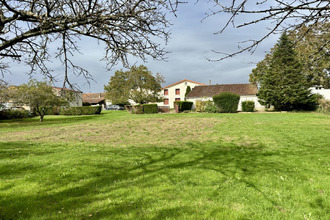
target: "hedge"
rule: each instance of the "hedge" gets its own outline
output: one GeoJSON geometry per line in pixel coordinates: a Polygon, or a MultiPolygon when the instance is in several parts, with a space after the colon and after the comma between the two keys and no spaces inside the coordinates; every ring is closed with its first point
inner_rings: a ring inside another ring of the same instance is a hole
{"type": "Polygon", "coordinates": [[[29,111],[23,110],[2,110],[4,111],[0,111],[0,120],[11,119],[17,119],[33,117],[33,116],[29,111]]]}
{"type": "Polygon", "coordinates": [[[255,110],[255,105],[254,101],[244,101],[241,103],[242,107],[242,111],[245,112],[254,112],[255,110]]]}
{"type": "Polygon", "coordinates": [[[237,112],[240,96],[237,94],[232,93],[228,92],[223,92],[219,94],[214,96],[213,97],[214,104],[217,106],[219,112],[224,113],[233,113],[237,112]]]}
{"type": "Polygon", "coordinates": [[[158,113],[158,108],[157,104],[144,104],[143,106],[143,110],[144,114],[154,114],[158,113]]]}
{"type": "Polygon", "coordinates": [[[61,108],[59,112],[60,115],[87,115],[100,114],[102,109],[102,106],[81,106],[79,107],[75,107],[61,108]]]}
{"type": "Polygon", "coordinates": [[[182,112],[186,110],[190,111],[193,105],[193,102],[185,101],[176,101],[174,102],[174,106],[177,105],[178,105],[178,108],[179,112],[182,112]]]}

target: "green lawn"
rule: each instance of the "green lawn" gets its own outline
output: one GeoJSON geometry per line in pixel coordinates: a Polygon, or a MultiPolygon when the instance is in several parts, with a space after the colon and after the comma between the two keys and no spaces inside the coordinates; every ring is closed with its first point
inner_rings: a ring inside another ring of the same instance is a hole
{"type": "Polygon", "coordinates": [[[46,116],[44,122],[40,123],[38,118],[9,121],[0,121],[0,219],[330,219],[330,115],[306,113],[201,114],[193,113],[150,115],[131,115],[125,112],[112,111],[93,116],[46,116]]]}

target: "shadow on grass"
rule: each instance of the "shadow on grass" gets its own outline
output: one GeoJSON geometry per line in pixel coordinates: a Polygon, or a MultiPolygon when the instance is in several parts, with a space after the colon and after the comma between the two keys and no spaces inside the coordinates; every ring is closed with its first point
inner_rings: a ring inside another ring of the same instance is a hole
{"type": "MultiPolygon", "coordinates": [[[[67,157],[57,159],[60,165],[45,177],[40,176],[48,172],[47,165],[36,165],[25,158],[28,149],[30,156],[35,154],[41,149],[36,146],[20,143],[21,150],[17,150],[16,161],[12,162],[8,149],[14,149],[16,145],[13,142],[11,146],[0,142],[1,147],[6,146],[7,150],[1,152],[0,166],[2,179],[0,183],[1,188],[0,209],[0,219],[28,218],[45,219],[60,219],[77,218],[84,219],[92,217],[99,218],[118,219],[129,218],[134,219],[195,218],[205,218],[214,216],[215,210],[224,209],[219,201],[229,199],[224,196],[234,196],[232,200],[238,200],[245,195],[239,195],[246,190],[251,192],[270,207],[269,213],[281,212],[275,209],[280,205],[277,200],[262,190],[256,178],[261,175],[265,175],[273,173],[275,169],[283,174],[289,173],[292,167],[285,161],[275,161],[270,159],[278,153],[264,151],[262,146],[254,147],[243,147],[230,143],[191,143],[183,146],[163,147],[149,146],[145,147],[113,148],[100,147],[94,151],[79,150],[67,152],[67,157]],[[35,192],[22,190],[25,184],[36,184],[35,192]],[[231,194],[240,187],[245,188],[237,194],[231,194]],[[25,178],[27,172],[35,178],[25,178]],[[205,201],[215,204],[209,206],[205,201]],[[12,181],[17,177],[19,182],[12,181]],[[70,173],[73,168],[77,171],[70,173]],[[200,206],[195,205],[200,202],[200,206]]],[[[55,149],[50,149],[42,154],[37,155],[41,159],[65,154],[55,149]]],[[[242,218],[250,216],[238,212],[236,217],[242,218]]],[[[326,209],[323,203],[323,207],[319,205],[317,209],[326,209]]]]}

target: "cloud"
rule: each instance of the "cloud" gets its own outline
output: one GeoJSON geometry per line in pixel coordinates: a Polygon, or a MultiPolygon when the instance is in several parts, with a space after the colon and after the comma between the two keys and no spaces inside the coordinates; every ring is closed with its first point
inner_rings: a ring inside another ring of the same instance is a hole
{"type": "MultiPolygon", "coordinates": [[[[167,62],[163,61],[156,61],[149,58],[147,64],[136,58],[130,58],[131,63],[139,65],[143,64],[154,73],[160,72],[165,78],[166,82],[163,86],[171,84],[183,79],[187,79],[208,84],[210,79],[213,84],[240,83],[248,83],[249,75],[257,63],[264,58],[265,52],[270,50],[276,42],[278,36],[272,36],[260,45],[257,49],[254,54],[247,53],[241,54],[233,58],[227,59],[220,62],[211,62],[206,59],[217,59],[222,56],[211,51],[217,51],[231,53],[238,50],[238,42],[251,39],[258,39],[266,33],[268,23],[251,26],[246,28],[236,29],[229,26],[227,30],[220,35],[214,33],[220,30],[229,18],[228,14],[220,14],[212,16],[200,22],[205,17],[205,13],[212,9],[213,5],[206,2],[199,1],[197,4],[190,3],[180,6],[177,17],[170,15],[170,19],[173,24],[171,28],[171,38],[166,46],[163,41],[156,39],[170,52],[167,56],[167,62]]],[[[117,69],[122,69],[123,65],[116,65],[110,72],[106,70],[106,65],[104,61],[100,61],[103,57],[105,52],[103,45],[99,45],[93,40],[83,38],[80,44],[81,50],[83,54],[74,54],[73,58],[76,63],[89,71],[92,75],[95,81],[88,85],[84,79],[80,76],[79,77],[70,75],[71,81],[77,84],[83,92],[103,92],[104,86],[117,69]]],[[[22,72],[27,68],[22,65],[16,65],[12,70],[13,74],[5,77],[14,84],[26,83],[28,79],[26,76],[22,77],[22,72]]],[[[62,80],[64,68],[60,62],[54,60],[51,66],[56,70],[55,74],[59,75],[57,79],[62,80]]],[[[253,19],[253,17],[246,17],[238,19],[253,19]]],[[[61,87],[61,81],[57,83],[61,87]]],[[[245,20],[238,20],[239,23],[245,20]]],[[[40,75],[36,78],[43,78],[40,75]]]]}

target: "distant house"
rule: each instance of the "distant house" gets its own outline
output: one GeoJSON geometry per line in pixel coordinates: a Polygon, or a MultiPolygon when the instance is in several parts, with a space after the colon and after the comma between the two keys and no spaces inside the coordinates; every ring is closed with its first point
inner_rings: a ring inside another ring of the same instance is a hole
{"type": "Polygon", "coordinates": [[[311,88],[311,93],[315,94],[319,94],[323,96],[326,100],[330,100],[330,89],[324,89],[324,88],[320,86],[316,86],[311,88]]]}
{"type": "Polygon", "coordinates": [[[212,97],[222,92],[229,92],[234,93],[240,95],[240,99],[238,108],[238,112],[242,110],[241,103],[244,101],[254,101],[256,110],[262,110],[265,108],[258,101],[258,99],[256,95],[257,93],[257,87],[253,86],[250,84],[224,84],[222,85],[212,85],[198,86],[194,87],[190,93],[186,96],[186,100],[194,102],[193,108],[195,108],[196,99],[197,100],[205,101],[209,100],[213,100],[212,97]]]}
{"type": "Polygon", "coordinates": [[[63,92],[71,92],[73,93],[73,97],[71,101],[69,102],[69,106],[71,107],[75,107],[82,106],[82,92],[78,90],[75,90],[66,88],[56,87],[51,87],[53,88],[53,92],[58,96],[61,96],[63,92]]]}
{"type": "Polygon", "coordinates": [[[105,93],[84,93],[82,96],[84,106],[85,105],[102,105],[104,109],[106,104],[105,93]]]}
{"type": "Polygon", "coordinates": [[[158,103],[158,106],[167,106],[171,108],[174,108],[174,101],[183,101],[185,100],[185,96],[186,90],[189,85],[192,90],[195,86],[198,86],[205,85],[205,84],[185,79],[180,81],[162,88],[162,91],[161,91],[164,97],[164,101],[162,103],[158,103]]]}

